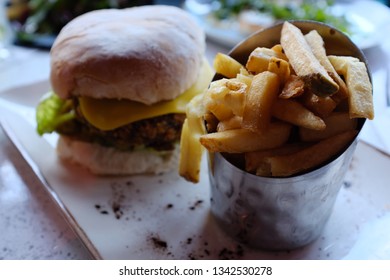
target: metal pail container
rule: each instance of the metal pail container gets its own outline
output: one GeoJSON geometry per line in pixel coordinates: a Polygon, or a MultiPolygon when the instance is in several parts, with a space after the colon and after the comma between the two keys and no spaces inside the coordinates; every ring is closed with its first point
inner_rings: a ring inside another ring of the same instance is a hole
{"type": "MultiPolygon", "coordinates": [[[[252,247],[274,250],[293,249],[306,245],[315,240],[319,237],[333,209],[334,204],[356,147],[357,138],[345,150],[330,162],[310,172],[287,178],[268,178],[253,175],[233,165],[220,153],[209,153],[209,174],[211,189],[211,211],[218,222],[225,231],[239,241],[252,247]]],[[[291,21],[305,33],[313,29],[317,30],[324,40],[328,54],[354,56],[367,64],[366,59],[361,51],[346,35],[324,24],[310,21],[291,21]]],[[[230,56],[245,64],[250,52],[257,47],[271,47],[280,42],[281,23],[270,28],[265,29],[254,34],[239,44],[230,52],[230,56]]],[[[360,130],[365,120],[361,119],[359,125],[360,130]]]]}

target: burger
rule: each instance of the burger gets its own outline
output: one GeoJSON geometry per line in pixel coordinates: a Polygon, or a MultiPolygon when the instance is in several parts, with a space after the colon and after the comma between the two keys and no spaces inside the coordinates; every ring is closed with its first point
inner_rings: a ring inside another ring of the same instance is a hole
{"type": "Polygon", "coordinates": [[[92,11],[75,18],[64,27],[57,37],[50,51],[50,78],[52,89],[40,102],[36,110],[37,132],[41,135],[54,132],[59,134],[57,152],[60,158],[74,162],[87,168],[93,173],[103,175],[122,175],[146,173],[161,173],[169,171],[177,167],[179,152],[178,146],[187,103],[206,88],[211,80],[213,73],[205,57],[205,36],[203,31],[188,13],[178,7],[159,5],[118,9],[109,9],[92,11]]]}

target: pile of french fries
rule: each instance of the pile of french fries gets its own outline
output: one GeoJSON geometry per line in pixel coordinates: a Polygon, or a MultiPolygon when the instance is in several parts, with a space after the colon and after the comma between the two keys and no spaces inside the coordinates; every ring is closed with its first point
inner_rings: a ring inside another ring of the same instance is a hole
{"type": "Polygon", "coordinates": [[[249,56],[245,65],[226,55],[220,53],[215,57],[214,66],[217,73],[225,77],[212,82],[209,87],[202,95],[198,96],[188,105],[186,122],[184,126],[181,141],[180,175],[192,182],[198,182],[199,178],[201,154],[204,146],[209,152],[217,152],[241,155],[245,163],[243,168],[248,172],[264,177],[286,177],[312,170],[333,158],[349,145],[357,135],[358,118],[374,119],[371,82],[365,64],[355,57],[327,55],[323,39],[317,31],[313,30],[304,35],[299,28],[286,21],[282,28],[280,42],[271,48],[257,47],[249,56]]]}

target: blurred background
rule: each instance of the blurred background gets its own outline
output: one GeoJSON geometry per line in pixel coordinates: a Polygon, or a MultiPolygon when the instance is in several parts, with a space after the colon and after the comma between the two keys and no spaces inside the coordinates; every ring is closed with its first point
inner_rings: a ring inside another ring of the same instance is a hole
{"type": "MultiPolygon", "coordinates": [[[[340,0],[336,1],[314,0],[137,0],[45,0],[0,0],[0,120],[4,115],[2,102],[23,108],[23,117],[34,123],[34,109],[39,97],[50,88],[49,81],[50,61],[49,50],[54,39],[62,27],[73,18],[90,10],[105,8],[122,8],[150,4],[167,4],[181,7],[193,14],[205,30],[208,39],[206,56],[211,62],[217,52],[226,52],[249,32],[278,20],[292,17],[320,20],[337,24],[351,34],[363,50],[370,64],[374,83],[375,121],[366,122],[366,131],[362,135],[363,140],[386,153],[390,153],[390,135],[387,130],[390,125],[390,39],[387,34],[390,29],[390,16],[389,1],[363,0],[340,0]]],[[[63,218],[61,209],[51,200],[36,174],[24,160],[17,150],[0,128],[0,237],[0,259],[83,259],[91,256],[63,218]]],[[[368,258],[372,256],[388,258],[388,233],[382,229],[387,229],[388,221],[380,223],[379,217],[388,218],[389,205],[375,204],[373,200],[376,194],[386,200],[386,195],[374,183],[367,192],[355,193],[356,188],[348,188],[361,214],[357,215],[350,211],[350,203],[348,195],[348,224],[344,227],[351,230],[339,236],[337,232],[331,232],[330,237],[325,240],[329,246],[324,246],[322,251],[314,254],[326,254],[328,258],[339,258],[357,242],[358,246],[352,251],[368,258]],[[382,233],[387,243],[380,243],[382,233]],[[355,218],[360,223],[354,224],[355,218]]],[[[372,162],[371,154],[365,160],[372,162]]]]}
{"type": "MultiPolygon", "coordinates": [[[[142,5],[159,4],[168,4],[182,7],[197,15],[208,13],[207,20],[223,24],[232,19],[239,21],[240,25],[240,32],[247,34],[274,21],[294,18],[301,19],[309,19],[326,22],[348,33],[348,25],[346,19],[341,15],[329,10],[336,2],[352,2],[354,1],[336,1],[322,0],[318,1],[308,0],[289,1],[283,0],[274,1],[266,0],[92,0],[0,0],[2,8],[0,26],[0,39],[20,45],[50,48],[54,38],[65,24],[74,18],[88,11],[106,8],[123,8],[142,5]]],[[[381,0],[382,4],[389,5],[389,1],[381,0]]]]}
{"type": "Polygon", "coordinates": [[[32,45],[44,47],[50,47],[54,37],[61,29],[64,25],[74,18],[84,13],[92,10],[108,8],[123,8],[135,6],[153,4],[153,0],[64,0],[8,0],[5,4],[7,17],[10,23],[10,26],[14,34],[14,43],[19,44],[32,45]]]}

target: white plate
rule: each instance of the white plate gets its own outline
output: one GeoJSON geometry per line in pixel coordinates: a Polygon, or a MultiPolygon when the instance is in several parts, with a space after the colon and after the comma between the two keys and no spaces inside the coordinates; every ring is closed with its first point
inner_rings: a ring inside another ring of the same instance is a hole
{"type": "MultiPolygon", "coordinates": [[[[334,6],[335,12],[344,14],[349,22],[351,22],[351,28],[353,32],[351,38],[359,48],[363,49],[367,49],[380,44],[382,37],[386,32],[385,30],[390,30],[390,9],[386,6],[376,1],[356,1],[349,3],[341,3],[334,6]]],[[[205,31],[208,38],[229,48],[233,47],[248,35],[240,32],[238,23],[233,21],[217,24],[216,21],[211,21],[207,19],[208,13],[207,6],[197,4],[195,0],[187,0],[184,5],[184,8],[193,14],[205,31]]]]}
{"type": "Polygon", "coordinates": [[[209,211],[209,191],[206,161],[203,161],[200,185],[194,185],[186,182],[175,173],[158,176],[108,177],[96,177],[77,167],[58,161],[55,150],[56,135],[42,138],[35,133],[34,108],[43,92],[49,88],[48,83],[43,82],[12,89],[0,94],[0,119],[4,129],[41,181],[43,186],[55,201],[73,228],[94,256],[103,259],[390,259],[390,236],[388,232],[390,225],[390,191],[388,187],[390,158],[362,143],[359,144],[344,185],[339,195],[332,215],[321,237],[311,245],[294,251],[268,252],[250,249],[238,244],[225,235],[217,226],[209,211]]]}

